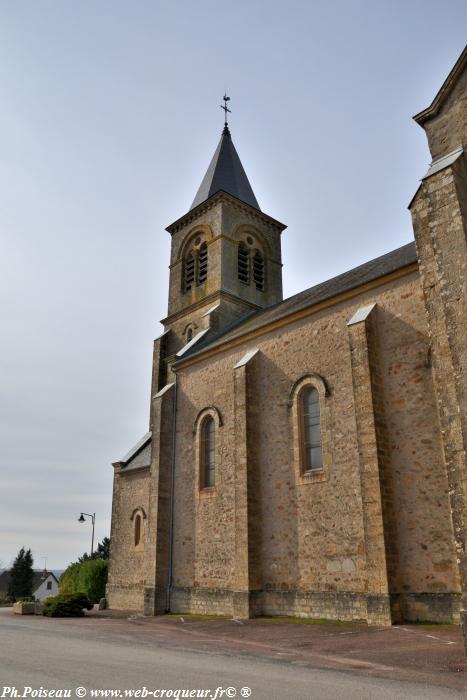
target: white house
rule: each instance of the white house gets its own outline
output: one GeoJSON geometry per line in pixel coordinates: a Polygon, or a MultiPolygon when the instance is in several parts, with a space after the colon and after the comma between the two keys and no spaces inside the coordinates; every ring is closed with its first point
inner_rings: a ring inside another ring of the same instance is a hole
{"type": "Polygon", "coordinates": [[[58,581],[54,574],[45,570],[41,572],[34,571],[35,574],[33,582],[33,595],[35,599],[41,601],[48,597],[59,593],[58,581]]]}
{"type": "MultiPolygon", "coordinates": [[[[58,579],[53,573],[46,570],[34,570],[32,593],[35,599],[41,601],[52,595],[57,595],[59,591],[58,583],[58,579]]],[[[4,570],[0,575],[0,598],[6,598],[8,594],[8,590],[10,581],[10,571],[4,570]]]]}

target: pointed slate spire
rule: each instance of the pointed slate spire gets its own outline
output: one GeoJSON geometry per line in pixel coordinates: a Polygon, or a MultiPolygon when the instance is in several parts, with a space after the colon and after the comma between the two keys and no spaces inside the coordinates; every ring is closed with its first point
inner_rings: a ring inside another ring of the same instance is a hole
{"type": "Polygon", "coordinates": [[[259,210],[259,206],[233,143],[227,124],[223,130],[221,138],[210,164],[191,206],[190,210],[196,207],[217,192],[221,190],[230,194],[259,210]]]}

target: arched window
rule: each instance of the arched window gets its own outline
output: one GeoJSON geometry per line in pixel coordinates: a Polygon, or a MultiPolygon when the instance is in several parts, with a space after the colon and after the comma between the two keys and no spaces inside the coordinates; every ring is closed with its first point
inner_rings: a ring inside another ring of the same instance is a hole
{"type": "Polygon", "coordinates": [[[191,341],[193,337],[193,329],[190,327],[189,327],[186,333],[186,339],[187,343],[191,341]]]}
{"type": "Polygon", "coordinates": [[[256,252],[253,258],[253,278],[256,288],[261,291],[264,291],[264,261],[263,257],[259,251],[256,252]]]}
{"type": "Polygon", "coordinates": [[[238,248],[238,279],[245,284],[249,284],[250,280],[250,255],[248,249],[241,242],[238,248]]]}
{"type": "Polygon", "coordinates": [[[134,519],[134,545],[137,546],[141,543],[141,526],[142,522],[141,515],[137,514],[134,519]]]}
{"type": "Polygon", "coordinates": [[[214,419],[209,415],[204,420],[201,427],[200,455],[201,481],[201,488],[212,488],[215,484],[215,428],[214,419]]]}
{"type": "Polygon", "coordinates": [[[208,249],[205,241],[200,247],[199,251],[198,262],[198,284],[202,284],[207,278],[208,268],[208,249]]]}
{"type": "Polygon", "coordinates": [[[194,283],[195,277],[195,271],[196,263],[194,255],[190,252],[185,260],[184,267],[184,282],[183,286],[185,292],[191,289],[194,283]]]}
{"type": "Polygon", "coordinates": [[[303,388],[299,398],[300,424],[301,469],[303,473],[322,468],[323,464],[321,440],[320,410],[319,395],[317,389],[311,386],[303,388]]]}

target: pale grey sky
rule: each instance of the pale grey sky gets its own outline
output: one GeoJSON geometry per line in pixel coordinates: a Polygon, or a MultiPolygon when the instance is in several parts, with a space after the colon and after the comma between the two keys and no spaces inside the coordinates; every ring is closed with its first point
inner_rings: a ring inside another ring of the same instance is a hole
{"type": "Polygon", "coordinates": [[[97,539],[109,534],[112,472],[111,462],[122,456],[147,430],[152,339],[160,333],[159,319],[166,314],[169,242],[165,227],[188,210],[220,136],[224,114],[218,109],[225,89],[230,95],[232,136],[262,210],[289,225],[283,237],[284,289],[287,296],[413,239],[407,206],[430,159],[424,135],[410,117],[430,102],[465,45],[467,21],[466,0],[361,0],[311,1],[237,0],[233,3],[143,0],[57,1],[0,1],[0,325],[0,562],[7,566],[22,545],[32,548],[38,567],[46,555],[49,567],[62,567],[89,548],[91,528],[76,521],[80,511],[97,512],[97,539]]]}

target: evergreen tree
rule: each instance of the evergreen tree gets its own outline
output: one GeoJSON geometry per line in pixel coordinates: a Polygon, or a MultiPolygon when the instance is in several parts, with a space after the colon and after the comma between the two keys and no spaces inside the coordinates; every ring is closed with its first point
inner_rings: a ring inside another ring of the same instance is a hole
{"type": "Polygon", "coordinates": [[[33,578],[34,574],[33,569],[33,557],[30,549],[26,550],[22,546],[17,556],[10,571],[10,580],[8,593],[9,597],[16,599],[21,598],[27,598],[32,596],[33,578]]]}
{"type": "Polygon", "coordinates": [[[80,562],[91,560],[108,560],[110,553],[110,538],[104,536],[102,542],[98,543],[96,550],[93,552],[92,556],[85,552],[78,560],[80,562]]]}
{"type": "Polygon", "coordinates": [[[110,538],[104,537],[102,541],[98,544],[97,549],[97,555],[95,558],[104,560],[108,560],[110,555],[110,538]]]}

